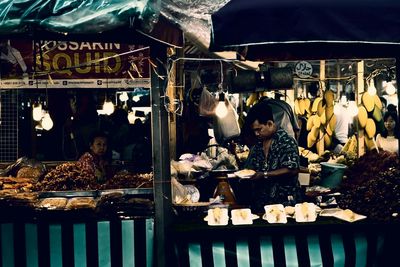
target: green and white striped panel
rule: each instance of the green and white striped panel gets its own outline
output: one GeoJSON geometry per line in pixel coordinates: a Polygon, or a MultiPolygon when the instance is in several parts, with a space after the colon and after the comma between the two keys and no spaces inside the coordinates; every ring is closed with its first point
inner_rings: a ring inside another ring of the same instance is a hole
{"type": "Polygon", "coordinates": [[[25,266],[30,267],[66,267],[117,266],[153,267],[154,225],[154,218],[148,219],[103,221],[83,223],[65,223],[59,224],[37,223],[4,223],[0,225],[1,247],[0,251],[1,267],[25,266]]]}

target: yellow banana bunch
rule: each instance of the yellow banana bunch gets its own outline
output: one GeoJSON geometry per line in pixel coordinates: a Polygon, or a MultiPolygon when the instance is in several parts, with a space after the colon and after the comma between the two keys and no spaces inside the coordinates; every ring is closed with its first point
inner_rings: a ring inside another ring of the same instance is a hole
{"type": "Polygon", "coordinates": [[[357,154],[357,139],[355,135],[354,134],[351,138],[351,141],[347,151],[348,152],[357,154]]]}
{"type": "Polygon", "coordinates": [[[308,115],[312,112],[311,111],[310,107],[311,103],[310,99],[304,98],[296,98],[294,102],[294,110],[296,115],[304,116],[302,115],[310,116],[308,115]]]}
{"type": "Polygon", "coordinates": [[[317,151],[320,155],[325,152],[325,148],[329,148],[332,144],[332,137],[335,127],[336,121],[336,117],[333,112],[334,108],[334,94],[331,90],[326,90],[323,95],[323,97],[319,97],[315,98],[310,107],[311,114],[308,119],[306,128],[309,132],[307,138],[307,145],[309,149],[316,144],[317,151]]]}
{"type": "Polygon", "coordinates": [[[375,149],[375,144],[373,140],[375,138],[376,130],[376,123],[382,121],[382,103],[378,95],[372,95],[367,92],[363,92],[361,99],[361,103],[358,108],[358,114],[357,116],[360,130],[364,130],[365,134],[364,142],[367,150],[375,149]]]}
{"type": "Polygon", "coordinates": [[[258,94],[257,92],[253,92],[253,94],[252,92],[248,98],[247,98],[246,102],[246,106],[250,107],[251,106],[255,104],[258,100],[258,94]]]}
{"type": "Polygon", "coordinates": [[[342,149],[341,152],[352,153],[357,154],[357,137],[354,135],[350,137],[342,149]]]}

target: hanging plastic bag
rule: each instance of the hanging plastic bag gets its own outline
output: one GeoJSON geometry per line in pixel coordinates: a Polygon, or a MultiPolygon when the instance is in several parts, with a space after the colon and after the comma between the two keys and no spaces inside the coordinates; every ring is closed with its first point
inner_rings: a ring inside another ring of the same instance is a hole
{"type": "Polygon", "coordinates": [[[226,98],[225,102],[227,109],[227,115],[223,117],[214,116],[214,124],[213,122],[214,134],[216,139],[219,144],[223,144],[226,141],[235,137],[238,137],[240,134],[240,127],[238,121],[238,115],[237,113],[230,102],[226,98]]]}
{"type": "Polygon", "coordinates": [[[18,159],[13,163],[7,166],[4,170],[0,170],[0,176],[8,176],[26,178],[30,178],[36,181],[40,179],[47,171],[45,164],[39,161],[25,157],[22,157],[18,159]]]}
{"type": "Polygon", "coordinates": [[[189,202],[187,189],[180,183],[174,178],[171,178],[171,183],[172,195],[173,203],[176,204],[188,203],[189,202]]]}
{"type": "Polygon", "coordinates": [[[200,116],[213,116],[215,112],[216,104],[217,106],[217,101],[215,97],[205,88],[203,88],[200,98],[199,105],[199,112],[200,116]]]}

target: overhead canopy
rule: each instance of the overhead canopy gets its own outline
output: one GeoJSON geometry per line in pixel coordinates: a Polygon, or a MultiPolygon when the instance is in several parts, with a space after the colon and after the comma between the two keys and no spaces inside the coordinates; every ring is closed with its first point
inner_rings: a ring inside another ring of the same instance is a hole
{"type": "Polygon", "coordinates": [[[16,35],[40,37],[53,36],[64,38],[78,38],[118,40],[136,40],[142,38],[136,31],[143,33],[152,38],[172,46],[183,46],[183,36],[181,31],[164,18],[159,16],[160,12],[160,0],[114,0],[104,1],[82,0],[27,0],[23,1],[9,0],[0,1],[0,35],[16,35]]]}
{"type": "Polygon", "coordinates": [[[326,0],[322,1],[308,0],[232,0],[212,15],[212,25],[210,51],[217,51],[232,50],[239,49],[247,59],[255,60],[333,57],[349,57],[392,56],[400,51],[400,1],[394,0],[326,0]]]}

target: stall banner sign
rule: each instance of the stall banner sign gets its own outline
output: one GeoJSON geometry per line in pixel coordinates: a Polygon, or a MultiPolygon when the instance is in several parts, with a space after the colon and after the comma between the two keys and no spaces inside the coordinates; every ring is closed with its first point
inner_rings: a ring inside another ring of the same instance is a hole
{"type": "Polygon", "coordinates": [[[38,41],[6,40],[2,39],[0,43],[1,55],[0,84],[1,88],[135,88],[139,87],[150,88],[150,66],[149,62],[150,48],[140,45],[113,43],[87,42],[59,41],[38,41]]]}

